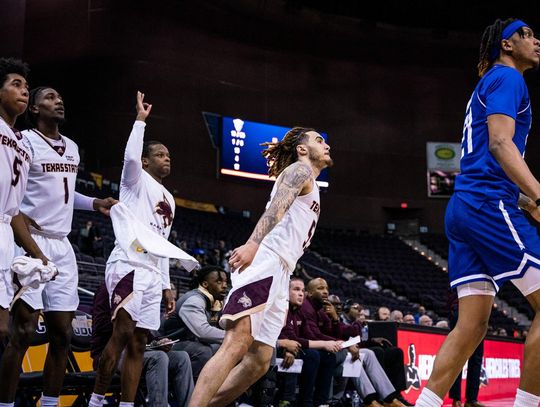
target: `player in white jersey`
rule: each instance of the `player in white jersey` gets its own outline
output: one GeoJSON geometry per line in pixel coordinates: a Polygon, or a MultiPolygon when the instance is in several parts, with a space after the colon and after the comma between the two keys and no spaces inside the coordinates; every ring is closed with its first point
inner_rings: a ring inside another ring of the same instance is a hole
{"type": "Polygon", "coordinates": [[[267,371],[278,336],[285,322],[288,306],[288,290],[289,280],[297,262],[312,238],[320,212],[319,193],[315,180],[323,168],[333,165],[328,146],[322,136],[313,129],[294,127],[277,143],[264,143],[268,147],[263,153],[270,166],[269,175],[277,177],[269,203],[246,244],[235,249],[230,257],[232,288],[224,306],[221,324],[225,326],[226,332],[224,341],[216,354],[205,366],[200,375],[190,403],[191,407],[201,407],[209,405],[225,406],[245,391],[267,371]]]}
{"type": "MultiPolygon", "coordinates": [[[[22,217],[18,216],[19,208],[26,186],[28,172],[32,156],[32,152],[26,139],[17,131],[13,129],[17,117],[25,111],[28,103],[28,88],[26,78],[28,71],[27,65],[18,60],[10,58],[0,58],[0,202],[0,342],[8,335],[9,307],[13,297],[12,276],[10,269],[14,254],[14,237],[12,229],[25,228],[26,226],[22,217]]],[[[22,239],[18,243],[22,245],[31,256],[47,261],[45,257],[39,248],[32,239],[22,239]]]]}
{"type": "MultiPolygon", "coordinates": [[[[99,360],[98,372],[94,389],[89,405],[94,407],[103,405],[105,393],[117,366],[121,353],[125,349],[122,370],[121,406],[133,405],[142,367],[143,357],[148,331],[158,329],[160,324],[160,302],[164,299],[167,312],[173,312],[175,303],[170,286],[168,259],[155,257],[140,250],[142,258],[135,261],[124,252],[119,243],[122,237],[117,235],[115,247],[108,260],[105,279],[110,298],[113,323],[113,333],[99,360]]],[[[137,116],[126,147],[120,187],[120,200],[145,224],[159,236],[167,239],[171,228],[175,207],[174,198],[162,184],[162,180],[170,174],[170,158],[168,149],[161,142],[151,141],[144,142],[145,121],[150,113],[152,105],[144,102],[144,94],[137,92],[137,116]]]]}
{"type": "Polygon", "coordinates": [[[44,311],[49,343],[44,369],[43,395],[41,401],[42,406],[56,405],[63,382],[72,330],[71,323],[78,305],[78,273],[74,251],[67,237],[71,230],[73,209],[98,210],[106,214],[115,200],[111,198],[99,199],[88,197],[75,192],[75,185],[79,160],[78,147],[72,140],[60,134],[59,127],[64,120],[64,106],[62,98],[57,91],[49,87],[42,87],[31,90],[27,114],[29,130],[22,133],[30,145],[33,156],[28,175],[28,180],[20,211],[40,225],[39,230],[35,226],[19,231],[15,230],[15,237],[25,236],[34,240],[59,270],[56,278],[36,288],[22,286],[16,294],[11,308],[14,328],[0,364],[0,403],[13,403],[19,376],[19,370],[30,339],[37,326],[40,310],[44,311]]]}

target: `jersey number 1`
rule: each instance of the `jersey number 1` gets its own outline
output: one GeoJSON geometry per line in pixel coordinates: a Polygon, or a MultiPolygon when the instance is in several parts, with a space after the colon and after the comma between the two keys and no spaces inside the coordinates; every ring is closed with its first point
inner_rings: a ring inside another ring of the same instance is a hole
{"type": "Polygon", "coordinates": [[[69,199],[69,194],[68,181],[67,177],[64,177],[63,180],[64,186],[65,198],[65,202],[63,203],[67,204],[69,199]]]}

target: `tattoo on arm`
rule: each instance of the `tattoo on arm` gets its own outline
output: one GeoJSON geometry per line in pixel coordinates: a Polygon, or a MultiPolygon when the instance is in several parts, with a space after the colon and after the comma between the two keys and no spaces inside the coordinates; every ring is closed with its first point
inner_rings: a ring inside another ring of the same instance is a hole
{"type": "Polygon", "coordinates": [[[296,198],[301,192],[305,182],[312,176],[312,170],[306,163],[297,162],[287,168],[279,182],[276,193],[272,199],[268,208],[261,217],[249,239],[259,245],[264,238],[275,226],[281,220],[296,198]]]}
{"type": "Polygon", "coordinates": [[[518,202],[518,206],[522,209],[528,211],[532,211],[530,210],[535,209],[536,205],[531,198],[521,193],[520,192],[518,202]]]}

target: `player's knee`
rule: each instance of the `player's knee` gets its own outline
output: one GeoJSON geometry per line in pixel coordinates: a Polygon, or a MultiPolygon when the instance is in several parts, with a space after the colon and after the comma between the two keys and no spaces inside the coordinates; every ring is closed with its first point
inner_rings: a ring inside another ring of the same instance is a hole
{"type": "Polygon", "coordinates": [[[31,322],[27,322],[15,325],[13,328],[12,340],[9,343],[13,342],[13,346],[22,348],[24,347],[28,347],[30,340],[36,329],[35,325],[31,322]]]}
{"type": "Polygon", "coordinates": [[[71,327],[68,328],[59,332],[58,331],[53,333],[49,331],[49,342],[51,347],[58,349],[66,349],[69,347],[72,335],[71,327]]]}
{"type": "Polygon", "coordinates": [[[485,318],[487,319],[482,319],[477,321],[473,321],[466,319],[462,319],[458,320],[458,324],[455,326],[458,328],[458,332],[463,332],[468,338],[473,339],[479,341],[484,337],[487,331],[488,327],[489,319],[485,318]]]}
{"type": "Polygon", "coordinates": [[[132,353],[142,354],[144,351],[146,347],[147,341],[147,333],[145,332],[135,331],[132,336],[129,342],[128,349],[129,352],[132,353]]]}
{"type": "Polygon", "coordinates": [[[220,351],[226,354],[232,355],[236,357],[241,357],[245,355],[249,349],[250,343],[247,338],[239,338],[236,340],[228,341],[225,345],[225,343],[220,347],[220,351]]]}
{"type": "Polygon", "coordinates": [[[268,358],[264,357],[260,357],[254,365],[255,375],[258,378],[262,377],[269,370],[271,359],[271,357],[268,358]]]}

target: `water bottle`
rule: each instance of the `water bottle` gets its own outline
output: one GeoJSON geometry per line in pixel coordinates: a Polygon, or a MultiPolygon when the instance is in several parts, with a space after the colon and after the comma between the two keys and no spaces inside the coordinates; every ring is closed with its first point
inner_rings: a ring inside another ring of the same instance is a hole
{"type": "Polygon", "coordinates": [[[361,330],[361,341],[363,342],[368,341],[368,326],[366,325],[364,325],[361,330]]]}
{"type": "Polygon", "coordinates": [[[359,407],[361,406],[361,402],[360,397],[357,391],[355,390],[353,393],[351,401],[352,402],[351,405],[353,407],[359,407]]]}

